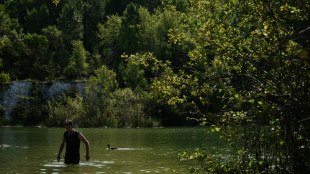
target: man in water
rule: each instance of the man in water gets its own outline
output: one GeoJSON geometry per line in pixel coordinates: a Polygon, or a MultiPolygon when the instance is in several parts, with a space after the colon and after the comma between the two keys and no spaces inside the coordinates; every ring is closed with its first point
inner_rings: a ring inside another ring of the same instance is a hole
{"type": "Polygon", "coordinates": [[[63,150],[65,143],[66,145],[65,162],[63,163],[68,164],[79,164],[80,158],[80,141],[81,141],[85,144],[86,148],[86,155],[85,157],[87,161],[91,158],[90,157],[89,150],[90,150],[89,143],[85,137],[79,132],[73,129],[73,122],[70,120],[66,120],[65,125],[66,130],[64,133],[62,142],[60,146],[59,151],[57,158],[58,163],[60,160],[60,156],[63,150]]]}

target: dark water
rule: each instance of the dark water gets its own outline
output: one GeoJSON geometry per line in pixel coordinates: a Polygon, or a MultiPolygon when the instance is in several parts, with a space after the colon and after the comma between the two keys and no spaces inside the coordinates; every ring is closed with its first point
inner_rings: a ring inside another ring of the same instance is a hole
{"type": "Polygon", "coordinates": [[[89,140],[91,149],[90,152],[91,157],[90,161],[85,161],[85,145],[81,142],[81,161],[79,165],[67,165],[63,164],[65,149],[62,154],[60,164],[56,160],[58,150],[61,142],[64,129],[60,128],[0,128],[0,144],[5,144],[9,145],[8,147],[0,148],[0,173],[97,173],[122,173],[126,174],[147,173],[169,173],[174,170],[178,173],[189,173],[188,167],[190,162],[181,162],[178,157],[178,153],[185,152],[194,152],[196,148],[225,148],[223,144],[219,146],[216,135],[208,135],[204,128],[174,128],[140,129],[98,129],[94,128],[82,129],[77,129],[89,140]],[[108,151],[106,148],[108,143],[113,147],[118,147],[118,150],[108,151]]]}

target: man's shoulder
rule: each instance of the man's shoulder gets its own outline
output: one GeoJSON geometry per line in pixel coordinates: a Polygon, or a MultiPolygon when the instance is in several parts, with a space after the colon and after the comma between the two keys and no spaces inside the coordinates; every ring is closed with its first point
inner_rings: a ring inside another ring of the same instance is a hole
{"type": "MultiPolygon", "coordinates": [[[[76,130],[72,130],[74,131],[70,134],[76,134],[76,135],[80,134],[80,132],[76,130]]],[[[68,131],[66,129],[64,132],[64,135],[68,134],[68,131]]]]}
{"type": "Polygon", "coordinates": [[[75,130],[72,132],[76,135],[79,135],[81,133],[79,131],[75,130]]]}

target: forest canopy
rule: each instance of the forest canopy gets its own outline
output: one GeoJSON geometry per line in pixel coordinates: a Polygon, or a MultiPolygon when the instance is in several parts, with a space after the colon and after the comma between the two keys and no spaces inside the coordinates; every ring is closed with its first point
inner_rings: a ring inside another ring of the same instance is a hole
{"type": "Polygon", "coordinates": [[[47,81],[76,80],[86,82],[86,96],[82,97],[73,90],[54,100],[45,101],[34,91],[30,106],[22,103],[14,111],[14,119],[0,123],[13,124],[58,126],[66,118],[71,118],[79,125],[86,127],[97,126],[119,127],[201,125],[206,126],[210,133],[221,132],[222,138],[231,142],[240,149],[231,161],[220,163],[223,159],[212,156],[201,150],[193,154],[182,154],[180,159],[195,159],[201,163],[198,167],[193,167],[192,172],[204,171],[211,173],[255,173],[260,172],[283,173],[302,173],[309,169],[310,147],[309,143],[310,83],[310,41],[310,2],[303,0],[226,0],[219,1],[205,0],[82,0],[52,0],[48,1],[34,0],[23,1],[1,0],[0,7],[0,81],[3,85],[11,81],[24,80],[47,81]]]}

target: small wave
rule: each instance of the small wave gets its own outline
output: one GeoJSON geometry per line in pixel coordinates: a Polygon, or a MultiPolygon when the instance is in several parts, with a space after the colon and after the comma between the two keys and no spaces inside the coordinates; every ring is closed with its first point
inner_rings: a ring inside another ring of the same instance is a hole
{"type": "Polygon", "coordinates": [[[153,148],[118,148],[114,150],[121,150],[128,151],[141,150],[149,150],[153,148]]]}
{"type": "Polygon", "coordinates": [[[30,147],[24,146],[15,146],[6,144],[2,144],[1,146],[0,144],[0,148],[22,148],[25,149],[30,147]]]}
{"type": "Polygon", "coordinates": [[[42,166],[49,167],[65,167],[65,165],[63,164],[45,164],[42,166]]]}

